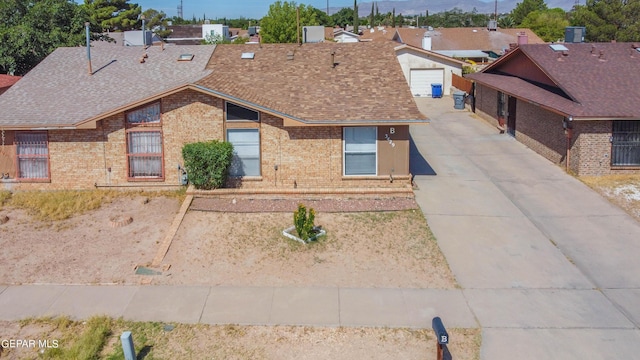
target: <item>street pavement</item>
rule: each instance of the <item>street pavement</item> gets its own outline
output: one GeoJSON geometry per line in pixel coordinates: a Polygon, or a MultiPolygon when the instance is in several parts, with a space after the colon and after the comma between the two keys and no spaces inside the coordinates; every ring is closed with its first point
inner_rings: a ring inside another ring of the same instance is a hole
{"type": "Polygon", "coordinates": [[[416,197],[461,289],[424,289],[184,286],[70,285],[0,285],[0,320],[14,320],[35,316],[65,315],[79,319],[101,314],[133,320],[192,323],[258,325],[370,326],[430,328],[432,318],[439,315],[447,327],[482,328],[481,359],[637,359],[640,349],[640,224],[577,180],[509,136],[501,133],[467,110],[454,110],[451,97],[416,99],[420,109],[432,119],[430,125],[412,126],[411,170],[417,183],[416,197]]]}
{"type": "Polygon", "coordinates": [[[418,106],[433,120],[428,126],[410,128],[414,147],[411,163],[417,186],[416,198],[482,330],[483,339],[481,359],[600,359],[637,358],[640,353],[640,261],[640,224],[579,181],[506,134],[499,134],[498,130],[467,110],[454,110],[452,99],[417,99],[418,106]]]}

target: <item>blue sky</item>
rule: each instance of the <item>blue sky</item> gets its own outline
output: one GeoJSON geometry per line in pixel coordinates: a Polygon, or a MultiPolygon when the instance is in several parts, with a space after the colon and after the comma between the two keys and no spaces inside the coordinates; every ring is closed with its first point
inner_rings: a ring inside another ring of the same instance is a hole
{"type": "MultiPolygon", "coordinates": [[[[204,13],[209,18],[238,18],[242,16],[246,18],[262,18],[267,12],[270,4],[274,3],[277,0],[182,0],[183,6],[183,14],[185,19],[191,19],[194,15],[198,18],[202,18],[204,13]]],[[[143,11],[150,8],[165,12],[169,18],[177,15],[177,8],[181,0],[129,0],[130,3],[136,3],[143,7],[143,11]]],[[[308,0],[304,1],[295,1],[299,4],[311,5],[320,9],[326,9],[327,5],[327,0],[308,0]]],[[[353,6],[353,0],[329,0],[329,7],[340,7],[353,6]]]]}

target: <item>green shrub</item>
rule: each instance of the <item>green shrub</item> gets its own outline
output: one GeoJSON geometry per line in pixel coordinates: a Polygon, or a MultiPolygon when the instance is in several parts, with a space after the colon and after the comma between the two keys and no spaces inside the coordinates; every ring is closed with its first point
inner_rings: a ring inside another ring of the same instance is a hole
{"type": "Polygon", "coordinates": [[[314,228],[315,212],[314,208],[310,208],[308,214],[306,208],[303,204],[299,204],[297,209],[294,213],[294,225],[300,239],[307,241],[310,237],[314,235],[313,228],[314,228]]]}
{"type": "Polygon", "coordinates": [[[214,140],[207,142],[202,142],[187,144],[183,147],[182,152],[184,163],[184,167],[187,172],[189,181],[198,189],[202,189],[209,190],[223,187],[232,161],[233,151],[233,147],[231,143],[214,140]]]}

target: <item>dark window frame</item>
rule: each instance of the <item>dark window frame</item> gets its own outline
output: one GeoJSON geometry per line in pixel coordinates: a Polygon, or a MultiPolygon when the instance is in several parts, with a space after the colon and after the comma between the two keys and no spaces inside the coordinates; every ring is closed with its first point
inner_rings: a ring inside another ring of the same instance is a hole
{"type": "Polygon", "coordinates": [[[231,122],[243,122],[243,121],[259,123],[260,121],[260,112],[234,103],[233,102],[225,101],[225,120],[231,122]],[[255,116],[250,116],[238,115],[230,114],[230,108],[232,109],[231,113],[239,109],[240,114],[246,114],[255,113],[255,116]]]}
{"type": "Polygon", "coordinates": [[[614,120],[612,123],[611,150],[611,167],[616,168],[640,168],[640,120],[614,120]]]}

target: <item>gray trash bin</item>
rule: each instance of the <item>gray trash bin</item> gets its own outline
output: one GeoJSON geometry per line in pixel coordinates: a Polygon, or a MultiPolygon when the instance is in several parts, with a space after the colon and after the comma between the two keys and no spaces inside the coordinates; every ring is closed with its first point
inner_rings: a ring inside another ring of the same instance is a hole
{"type": "Polygon", "coordinates": [[[456,91],[453,95],[454,101],[454,108],[457,109],[465,109],[464,102],[465,97],[466,93],[460,91],[456,91]]]}

